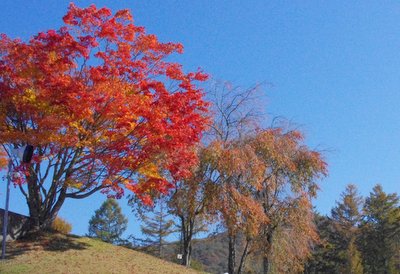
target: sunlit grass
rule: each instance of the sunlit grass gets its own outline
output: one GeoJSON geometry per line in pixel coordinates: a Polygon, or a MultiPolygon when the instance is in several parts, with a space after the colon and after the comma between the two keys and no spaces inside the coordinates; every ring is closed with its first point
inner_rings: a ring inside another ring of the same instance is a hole
{"type": "Polygon", "coordinates": [[[178,273],[199,273],[183,267],[127,248],[115,246],[97,240],[84,237],[81,238],[73,236],[55,235],[47,235],[35,240],[29,240],[15,242],[8,245],[7,259],[0,263],[0,273],[178,273]]]}

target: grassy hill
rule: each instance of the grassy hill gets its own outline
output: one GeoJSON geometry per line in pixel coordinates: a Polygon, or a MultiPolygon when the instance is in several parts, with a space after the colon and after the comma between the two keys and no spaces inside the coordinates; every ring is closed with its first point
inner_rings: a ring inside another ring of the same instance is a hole
{"type": "Polygon", "coordinates": [[[20,240],[7,244],[7,260],[0,262],[0,273],[175,273],[179,274],[188,273],[199,273],[197,271],[185,268],[179,265],[156,258],[127,248],[116,246],[97,240],[84,237],[68,236],[57,234],[47,234],[32,240],[20,240]]]}

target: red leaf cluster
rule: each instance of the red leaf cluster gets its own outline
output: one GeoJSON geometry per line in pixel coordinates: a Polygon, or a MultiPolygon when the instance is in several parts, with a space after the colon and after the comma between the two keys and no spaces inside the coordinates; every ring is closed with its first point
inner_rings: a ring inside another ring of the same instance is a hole
{"type": "Polygon", "coordinates": [[[59,29],[39,33],[27,42],[1,35],[0,40],[0,144],[29,143],[38,147],[43,158],[49,159],[68,149],[77,154],[76,166],[68,176],[78,188],[91,188],[95,185],[103,185],[122,196],[124,186],[147,199],[148,192],[155,190],[163,192],[172,186],[164,180],[165,171],[169,171],[174,177],[184,176],[196,158],[192,148],[199,141],[206,124],[208,104],[203,100],[202,90],[196,86],[196,81],[206,81],[207,75],[201,72],[184,73],[180,64],[167,62],[165,58],[174,53],[182,53],[183,47],[178,43],[160,43],[155,35],[146,34],[144,28],[134,24],[132,16],[128,10],[121,10],[114,14],[107,8],[98,9],[93,5],[84,9],[71,4],[63,19],[66,25],[59,29]]]}

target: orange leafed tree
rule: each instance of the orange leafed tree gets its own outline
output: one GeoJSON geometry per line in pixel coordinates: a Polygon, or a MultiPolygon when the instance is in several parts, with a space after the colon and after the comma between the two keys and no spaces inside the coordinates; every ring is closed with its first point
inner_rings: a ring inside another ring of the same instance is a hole
{"type": "Polygon", "coordinates": [[[327,175],[327,165],[319,152],[311,149],[304,144],[304,136],[300,131],[294,130],[285,131],[282,127],[269,129],[259,132],[250,142],[264,168],[263,177],[254,196],[262,206],[270,222],[261,227],[258,241],[259,249],[263,255],[263,273],[268,273],[272,263],[278,272],[282,272],[285,266],[294,271],[301,271],[303,262],[310,254],[311,245],[318,240],[316,229],[313,223],[313,215],[311,201],[316,196],[318,188],[318,180],[327,175]]]}
{"type": "Polygon", "coordinates": [[[286,131],[282,128],[271,128],[256,131],[237,140],[225,142],[214,142],[209,147],[212,151],[210,161],[218,172],[217,188],[214,205],[222,218],[223,223],[227,230],[229,241],[229,258],[228,265],[229,273],[242,273],[245,267],[246,257],[251,253],[262,254],[264,273],[268,273],[271,262],[281,271],[290,262],[290,268],[301,271],[305,259],[310,255],[311,245],[319,239],[313,222],[313,213],[310,199],[315,196],[318,188],[317,180],[326,175],[326,164],[319,153],[310,149],[303,144],[303,135],[298,131],[286,131]],[[235,258],[239,250],[236,241],[239,235],[243,236],[244,242],[241,251],[239,264],[237,267],[235,258]]]}
{"type": "Polygon", "coordinates": [[[246,258],[250,251],[250,245],[246,243],[243,250],[239,251],[237,238],[241,235],[247,240],[255,237],[262,224],[268,223],[268,219],[264,213],[261,204],[254,199],[254,190],[262,178],[262,166],[247,139],[253,134],[258,127],[259,120],[262,116],[261,106],[262,96],[259,85],[246,89],[235,87],[228,83],[217,83],[216,83],[210,93],[214,118],[209,135],[210,141],[204,153],[208,157],[202,158],[202,163],[210,171],[207,176],[212,181],[214,194],[207,208],[208,214],[214,214],[220,218],[222,224],[226,229],[228,240],[228,273],[242,272],[246,258]],[[236,256],[241,251],[239,267],[236,267],[236,256]]]}
{"type": "Polygon", "coordinates": [[[211,204],[215,198],[215,187],[213,182],[214,170],[207,160],[211,151],[205,147],[201,146],[197,148],[199,163],[193,168],[191,176],[175,182],[176,187],[172,193],[168,204],[170,212],[178,218],[178,226],[181,233],[182,257],[182,265],[189,267],[191,262],[193,239],[197,233],[207,231],[207,226],[215,220],[215,216],[208,211],[212,208],[211,204]]]}
{"type": "Polygon", "coordinates": [[[215,183],[217,184],[215,199],[213,204],[215,210],[221,218],[222,223],[226,229],[229,241],[228,245],[228,273],[241,273],[244,264],[247,256],[250,250],[250,245],[246,243],[244,249],[239,253],[237,238],[241,235],[246,241],[255,238],[263,224],[267,224],[269,222],[268,218],[264,213],[262,205],[254,197],[254,192],[262,179],[263,169],[253,149],[246,140],[233,140],[235,141],[223,142],[216,141],[207,148],[211,150],[209,159],[213,167],[217,170],[218,176],[215,183]],[[240,255],[240,265],[236,267],[236,255],[240,255]]]}
{"type": "MultiPolygon", "coordinates": [[[[171,213],[178,218],[181,232],[182,250],[183,255],[182,264],[190,267],[192,248],[195,244],[192,240],[196,234],[206,228],[207,224],[217,221],[221,213],[219,209],[222,201],[229,205],[224,212],[224,216],[236,214],[238,224],[232,230],[230,242],[237,232],[242,229],[245,223],[249,223],[246,228],[249,233],[254,233],[256,227],[259,222],[264,220],[263,216],[259,218],[260,207],[255,204],[247,205],[252,201],[246,194],[242,196],[238,189],[229,189],[230,185],[221,187],[220,178],[227,173],[231,175],[246,170],[245,162],[248,158],[242,160],[242,166],[236,165],[231,165],[232,157],[240,157],[245,155],[238,155],[242,152],[236,147],[230,151],[225,145],[236,143],[234,139],[249,132],[255,124],[257,113],[254,107],[255,96],[259,89],[259,85],[246,90],[228,83],[217,81],[212,83],[207,93],[211,102],[210,111],[213,115],[213,119],[209,119],[210,125],[201,145],[197,148],[199,163],[193,167],[191,176],[175,182],[176,187],[168,204],[171,213]],[[230,207],[232,214],[228,213],[230,207]],[[235,200],[229,200],[232,196],[235,200]]],[[[244,189],[250,185],[245,182],[240,190],[244,189]]],[[[229,251],[234,251],[235,246],[231,245],[229,251]]],[[[247,167],[253,169],[251,162],[247,167]]],[[[248,173],[245,178],[250,178],[248,173]]]]}
{"type": "Polygon", "coordinates": [[[149,192],[166,192],[172,185],[163,178],[167,172],[175,178],[187,176],[189,168],[197,161],[192,146],[199,142],[205,124],[208,105],[203,99],[203,93],[196,83],[207,79],[207,75],[200,71],[184,73],[180,64],[166,61],[167,57],[174,53],[183,53],[182,45],[175,43],[160,43],[155,35],[146,34],[144,28],[135,25],[129,10],[121,10],[114,14],[107,8],[98,9],[94,5],[81,9],[72,4],[63,19],[65,24],[61,29],[38,33],[27,42],[1,35],[0,40],[0,142],[6,151],[25,144],[32,144],[35,148],[33,162],[26,165],[14,162],[14,166],[21,176],[12,176],[28,202],[33,229],[48,227],[57,214],[66,198],[84,198],[100,190],[110,195],[119,197],[124,194],[124,188],[132,191],[145,202],[151,203],[149,192]]]}

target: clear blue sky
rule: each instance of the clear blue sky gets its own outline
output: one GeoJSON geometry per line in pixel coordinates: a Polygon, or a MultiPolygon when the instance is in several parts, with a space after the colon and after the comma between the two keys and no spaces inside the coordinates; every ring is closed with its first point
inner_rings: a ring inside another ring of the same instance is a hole
{"type": "MultiPolygon", "coordinates": [[[[268,97],[267,111],[271,117],[281,115],[300,125],[307,138],[307,144],[314,148],[330,150],[326,154],[330,176],[321,183],[321,191],[315,205],[320,212],[328,213],[347,183],[356,183],[362,195],[367,195],[375,183],[381,183],[387,192],[400,192],[400,167],[400,3],[395,1],[215,1],[130,0],[126,1],[75,1],[80,8],[95,3],[98,7],[107,6],[114,10],[130,8],[137,24],[145,26],[148,32],[156,34],[162,41],[182,42],[185,47],[185,54],[177,58],[189,71],[201,67],[215,78],[227,80],[244,87],[263,81],[273,84],[265,89],[268,97]]],[[[62,23],[61,18],[65,14],[69,1],[39,0],[2,0],[0,12],[0,32],[10,36],[26,39],[40,31],[59,27],[62,23]]],[[[85,235],[89,218],[105,198],[100,195],[95,195],[85,200],[68,200],[59,214],[73,224],[73,233],[85,235]]],[[[16,191],[12,191],[10,210],[27,214],[26,203],[16,191]]],[[[137,232],[137,222],[123,198],[120,203],[130,222],[129,233],[137,232]]],[[[4,205],[4,182],[0,190],[0,208],[4,205]]]]}

